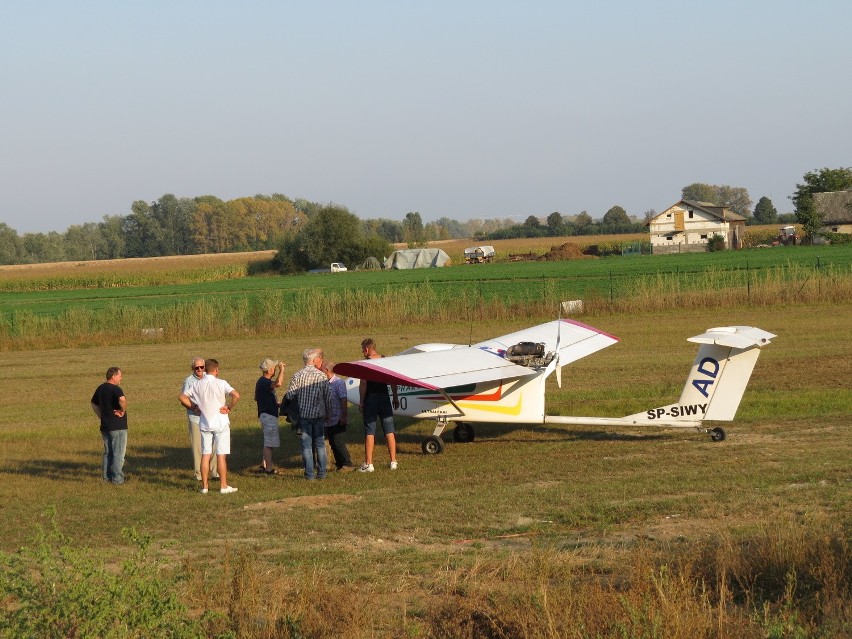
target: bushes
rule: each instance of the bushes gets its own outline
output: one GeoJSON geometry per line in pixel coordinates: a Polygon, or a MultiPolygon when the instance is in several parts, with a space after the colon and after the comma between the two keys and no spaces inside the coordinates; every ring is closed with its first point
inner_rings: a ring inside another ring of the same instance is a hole
{"type": "Polygon", "coordinates": [[[832,244],[848,244],[852,243],[852,234],[847,233],[843,233],[823,232],[822,236],[826,239],[832,244]]]}
{"type": "Polygon", "coordinates": [[[148,559],[146,551],[150,540],[131,529],[125,529],[125,537],[137,547],[116,571],[109,570],[88,551],[72,547],[68,539],[58,531],[54,523],[50,531],[38,530],[32,548],[26,547],[11,555],[0,554],[0,599],[3,613],[0,617],[0,638],[74,639],[88,637],[107,639],[146,638],[193,639],[205,636],[198,622],[191,619],[186,609],[177,598],[175,581],[161,575],[157,565],[148,559]]]}
{"type": "Polygon", "coordinates": [[[709,238],[707,244],[707,252],[715,252],[725,250],[726,246],[724,236],[717,234],[715,234],[709,238]]]}

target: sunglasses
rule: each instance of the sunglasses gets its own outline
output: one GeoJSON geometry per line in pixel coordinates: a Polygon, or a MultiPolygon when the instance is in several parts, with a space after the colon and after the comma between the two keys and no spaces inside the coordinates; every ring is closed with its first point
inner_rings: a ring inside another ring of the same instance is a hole
{"type": "Polygon", "coordinates": [[[196,366],[195,365],[194,370],[204,370],[205,368],[205,366],[196,366]]]}

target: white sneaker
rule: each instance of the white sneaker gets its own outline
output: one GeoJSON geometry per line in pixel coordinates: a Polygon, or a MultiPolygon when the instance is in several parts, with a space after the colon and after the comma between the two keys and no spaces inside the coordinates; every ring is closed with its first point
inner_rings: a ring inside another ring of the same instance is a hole
{"type": "Polygon", "coordinates": [[[230,486],[227,486],[223,488],[220,488],[220,493],[223,494],[227,494],[234,493],[238,491],[238,488],[230,486]]]}
{"type": "Polygon", "coordinates": [[[395,461],[391,461],[390,464],[390,469],[393,470],[397,470],[398,468],[398,463],[395,461]]]}
{"type": "Polygon", "coordinates": [[[374,472],[374,468],[373,464],[368,464],[364,463],[358,470],[360,471],[358,472],[374,472]]]}
{"type": "Polygon", "coordinates": [[[208,494],[209,490],[206,488],[201,488],[200,490],[201,494],[208,494]]]}

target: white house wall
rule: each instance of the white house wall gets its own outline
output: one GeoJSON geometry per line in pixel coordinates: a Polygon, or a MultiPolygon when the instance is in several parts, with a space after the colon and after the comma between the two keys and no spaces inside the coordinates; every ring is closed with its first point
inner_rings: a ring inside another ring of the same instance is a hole
{"type": "Polygon", "coordinates": [[[649,224],[652,253],[685,252],[694,252],[705,251],[709,238],[717,234],[725,238],[727,247],[729,238],[730,224],[700,210],[690,211],[680,206],[674,206],[655,217],[649,224]],[[683,213],[683,231],[677,231],[676,226],[677,213],[683,213]]]}
{"type": "Polygon", "coordinates": [[[852,224],[829,224],[824,228],[831,232],[845,234],[852,234],[852,224]]]}

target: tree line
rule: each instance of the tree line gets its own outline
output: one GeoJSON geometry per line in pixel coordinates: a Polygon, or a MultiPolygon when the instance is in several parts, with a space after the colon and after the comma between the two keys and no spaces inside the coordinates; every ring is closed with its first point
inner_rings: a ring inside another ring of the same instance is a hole
{"type": "MultiPolygon", "coordinates": [[[[5,223],[0,221],[0,264],[20,264],[253,251],[278,249],[294,240],[311,220],[324,210],[347,210],[337,205],[326,205],[304,199],[292,199],[282,194],[258,195],[225,201],[214,196],[182,197],[166,194],[154,202],[134,201],[128,215],[106,215],[101,222],[72,225],[65,232],[31,233],[19,234],[5,223]]],[[[477,234],[487,234],[513,224],[511,219],[476,219],[460,222],[445,217],[424,225],[419,213],[411,212],[401,221],[381,218],[361,220],[357,218],[358,235],[391,243],[403,242],[415,245],[432,240],[471,237],[477,234]]]]}
{"type": "MultiPolygon", "coordinates": [[[[531,237],[634,233],[644,232],[647,222],[657,214],[652,208],[639,217],[629,215],[621,205],[613,206],[597,221],[586,210],[571,216],[554,211],[542,219],[531,214],[520,224],[510,218],[474,219],[462,222],[445,217],[424,224],[419,212],[408,212],[401,221],[382,218],[360,219],[342,206],[291,198],[281,194],[259,195],[227,201],[208,195],[191,198],[166,194],[154,202],[134,201],[128,215],[105,216],[101,222],[72,225],[64,232],[20,234],[0,221],[0,264],[17,264],[251,251],[273,249],[290,251],[292,256],[280,260],[287,270],[327,266],[326,262],[341,261],[357,264],[370,255],[378,258],[388,254],[390,244],[403,243],[416,247],[435,240],[473,238],[478,241],[531,237]],[[312,245],[319,241],[324,246],[333,241],[331,248],[318,250],[312,245]],[[332,222],[343,225],[337,232],[329,227],[332,222]]],[[[801,223],[807,236],[816,235],[821,225],[821,213],[813,208],[814,193],[852,189],[852,168],[826,169],[807,172],[791,198],[795,206],[795,214],[779,214],[769,198],[761,197],[754,209],[746,188],[695,183],[682,188],[681,198],[725,207],[745,217],[747,224],[801,223]]]]}

